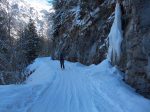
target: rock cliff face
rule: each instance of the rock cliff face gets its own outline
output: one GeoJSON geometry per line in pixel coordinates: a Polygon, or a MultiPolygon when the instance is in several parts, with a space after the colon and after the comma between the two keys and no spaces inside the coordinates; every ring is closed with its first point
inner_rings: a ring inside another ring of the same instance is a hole
{"type": "Polygon", "coordinates": [[[125,24],[124,29],[124,41],[122,45],[123,55],[120,65],[123,71],[124,70],[126,74],[125,77],[125,81],[138,90],[136,91],[148,97],[150,97],[150,68],[149,64],[150,50],[150,12],[149,14],[150,8],[150,1],[148,0],[141,0],[135,1],[137,0],[132,0],[130,6],[127,6],[125,11],[130,13],[126,13],[124,16],[124,20],[125,24]]]}
{"type": "MultiPolygon", "coordinates": [[[[57,0],[54,4],[54,9],[55,7],[56,12],[54,20],[54,30],[53,47],[52,56],[54,59],[58,59],[61,52],[65,52],[65,59],[72,61],[78,61],[82,63],[87,65],[100,63],[102,60],[106,58],[107,51],[108,47],[108,36],[114,17],[115,6],[116,0],[75,0],[77,1],[72,0],[64,1],[57,0]]],[[[122,58],[120,64],[117,66],[126,73],[125,77],[125,81],[133,87],[140,93],[150,98],[150,12],[149,14],[150,8],[150,0],[120,0],[121,5],[122,15],[123,35],[124,37],[122,45],[122,58]]]]}
{"type": "Polygon", "coordinates": [[[72,1],[74,0],[71,0],[67,1],[63,1],[65,2],[57,1],[56,0],[55,7],[56,12],[54,24],[55,26],[53,46],[53,52],[52,54],[54,58],[58,58],[61,51],[65,52],[65,58],[71,61],[78,61],[80,62],[88,65],[94,63],[100,63],[106,56],[107,49],[106,44],[108,32],[109,32],[114,15],[113,11],[114,13],[115,2],[112,2],[112,0],[106,0],[108,1],[99,0],[94,1],[92,0],[80,0],[72,1]]]}

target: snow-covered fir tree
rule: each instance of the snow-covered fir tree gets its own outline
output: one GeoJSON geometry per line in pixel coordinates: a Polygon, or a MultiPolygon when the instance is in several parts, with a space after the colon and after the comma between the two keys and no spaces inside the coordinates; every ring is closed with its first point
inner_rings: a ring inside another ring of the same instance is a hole
{"type": "Polygon", "coordinates": [[[31,63],[34,59],[38,57],[39,52],[41,49],[40,41],[41,43],[39,36],[38,36],[36,28],[33,20],[31,19],[30,19],[28,24],[23,33],[24,33],[22,37],[20,38],[22,38],[21,41],[23,40],[25,42],[22,44],[25,44],[21,47],[24,47],[21,49],[23,49],[25,57],[26,57],[28,63],[31,63]]]}

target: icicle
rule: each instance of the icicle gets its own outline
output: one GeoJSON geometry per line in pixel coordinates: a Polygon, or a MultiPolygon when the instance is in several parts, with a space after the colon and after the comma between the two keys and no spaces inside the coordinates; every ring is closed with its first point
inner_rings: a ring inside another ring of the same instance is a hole
{"type": "Polygon", "coordinates": [[[121,19],[121,11],[120,4],[118,3],[116,4],[115,13],[115,18],[113,24],[111,28],[111,30],[108,36],[109,38],[109,46],[107,58],[114,64],[116,64],[120,61],[121,53],[121,45],[123,38],[122,32],[121,19]]]}

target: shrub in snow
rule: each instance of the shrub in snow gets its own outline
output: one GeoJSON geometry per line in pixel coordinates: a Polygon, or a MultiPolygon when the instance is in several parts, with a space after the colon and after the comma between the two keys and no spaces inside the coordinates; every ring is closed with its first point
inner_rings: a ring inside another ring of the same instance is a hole
{"type": "Polygon", "coordinates": [[[114,64],[116,64],[120,61],[121,53],[121,45],[123,38],[122,32],[121,19],[121,11],[120,4],[118,3],[116,4],[115,13],[115,18],[113,24],[111,28],[111,30],[108,36],[109,38],[109,46],[107,58],[114,64]]]}

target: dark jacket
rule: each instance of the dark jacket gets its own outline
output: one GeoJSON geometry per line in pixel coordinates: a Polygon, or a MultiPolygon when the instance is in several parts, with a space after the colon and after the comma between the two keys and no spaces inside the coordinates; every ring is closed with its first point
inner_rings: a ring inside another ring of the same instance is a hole
{"type": "Polygon", "coordinates": [[[64,54],[62,52],[60,55],[60,61],[64,61],[64,54]]]}

